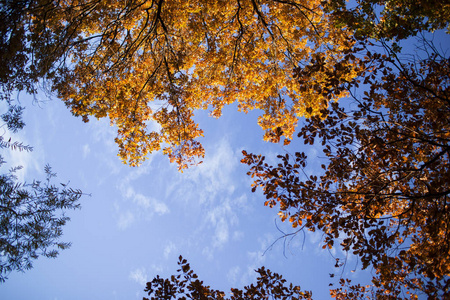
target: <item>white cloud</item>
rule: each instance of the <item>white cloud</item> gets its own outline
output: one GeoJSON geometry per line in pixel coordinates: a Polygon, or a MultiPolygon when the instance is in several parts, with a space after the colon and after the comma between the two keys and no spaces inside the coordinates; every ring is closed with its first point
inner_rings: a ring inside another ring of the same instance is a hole
{"type": "Polygon", "coordinates": [[[93,120],[88,123],[89,130],[92,134],[92,137],[98,142],[100,142],[106,146],[110,151],[114,151],[113,149],[118,148],[113,146],[115,145],[114,140],[116,133],[116,129],[113,125],[112,127],[108,118],[103,118],[101,119],[93,120]]]}
{"type": "Polygon", "coordinates": [[[208,260],[210,261],[213,260],[214,256],[213,257],[213,252],[211,248],[207,246],[208,247],[204,247],[202,251],[202,255],[208,260]]]}
{"type": "Polygon", "coordinates": [[[87,123],[88,128],[87,130],[90,134],[90,138],[92,142],[92,146],[95,150],[94,154],[96,159],[101,162],[101,165],[107,166],[109,174],[119,174],[121,167],[121,163],[117,156],[118,149],[117,145],[114,141],[117,134],[117,128],[111,125],[108,118],[103,118],[96,120],[94,119],[87,123]]]}
{"type": "Polygon", "coordinates": [[[146,269],[144,268],[139,268],[130,272],[129,277],[129,278],[133,280],[140,285],[143,286],[148,282],[147,278],[146,269]]]}
{"type": "Polygon", "coordinates": [[[155,272],[153,273],[158,273],[158,274],[162,273],[164,269],[162,265],[158,264],[159,265],[153,264],[152,263],[151,269],[155,272]]]}
{"type": "Polygon", "coordinates": [[[242,272],[241,282],[244,283],[253,282],[256,277],[256,272],[254,271],[264,265],[265,258],[264,253],[265,252],[261,250],[259,251],[251,251],[247,252],[247,255],[249,263],[247,266],[246,271],[242,272]]]}
{"type": "Polygon", "coordinates": [[[235,266],[231,268],[230,268],[227,274],[227,278],[230,283],[234,285],[239,284],[240,284],[238,277],[242,272],[241,273],[241,269],[239,266],[235,266]]]}
{"type": "Polygon", "coordinates": [[[119,215],[119,219],[117,224],[119,228],[119,229],[124,230],[130,227],[133,222],[134,224],[135,218],[134,214],[129,211],[122,213],[119,215]]]}
{"type": "Polygon", "coordinates": [[[147,197],[141,194],[136,194],[135,195],[133,190],[129,191],[128,189],[129,194],[127,194],[132,196],[130,197],[133,197],[133,202],[135,203],[141,208],[147,211],[151,210],[159,215],[161,215],[165,214],[169,212],[169,210],[168,206],[164,203],[159,201],[152,197],[147,197]]]}
{"type": "Polygon", "coordinates": [[[233,241],[241,241],[244,237],[245,234],[243,234],[245,233],[239,230],[233,232],[233,238],[232,236],[233,241]]]}
{"type": "Polygon", "coordinates": [[[228,224],[225,220],[221,219],[216,226],[215,234],[214,239],[213,245],[216,247],[219,247],[223,246],[227,241],[228,243],[229,235],[228,224]]]}
{"type": "MultiPolygon", "coordinates": [[[[132,222],[142,218],[147,219],[152,218],[155,214],[162,215],[169,213],[169,207],[163,202],[153,197],[150,197],[136,191],[133,183],[142,177],[147,175],[149,172],[149,162],[148,162],[138,168],[134,168],[126,177],[120,179],[120,183],[116,186],[123,198],[122,201],[128,209],[127,215],[119,214],[119,228],[127,228],[127,226],[121,226],[122,223],[129,224],[123,221],[129,219],[125,218],[133,214],[132,222]]],[[[120,211],[119,204],[116,203],[116,212],[120,211]]]]}
{"type": "Polygon", "coordinates": [[[83,158],[86,158],[89,154],[91,150],[90,151],[90,146],[87,144],[85,144],[82,149],[83,154],[83,158]]]}
{"type": "Polygon", "coordinates": [[[311,244],[316,245],[320,244],[322,241],[323,234],[319,231],[317,231],[313,232],[308,230],[309,231],[306,231],[308,237],[311,244]]]}
{"type": "Polygon", "coordinates": [[[267,257],[266,252],[270,247],[274,240],[274,236],[271,234],[267,234],[262,238],[258,239],[259,241],[259,249],[252,251],[247,251],[247,260],[248,264],[240,273],[241,277],[239,279],[241,285],[245,285],[250,283],[254,281],[257,276],[256,270],[264,265],[267,257]]]}
{"type": "MultiPolygon", "coordinates": [[[[183,181],[191,180],[197,188],[195,188],[196,198],[202,203],[216,200],[222,195],[231,195],[235,190],[237,183],[233,175],[239,161],[228,141],[226,138],[222,138],[212,149],[207,149],[207,155],[202,164],[185,172],[182,176],[183,181]]],[[[181,188],[179,191],[184,194],[192,194],[192,189],[188,185],[181,188]]]]}
{"type": "Polygon", "coordinates": [[[239,205],[235,202],[239,202],[232,198],[227,198],[222,200],[222,202],[211,208],[209,210],[206,217],[206,221],[215,228],[214,232],[213,241],[213,245],[215,248],[219,248],[229,241],[230,235],[230,228],[237,225],[239,222],[237,214],[237,210],[239,209],[239,205]]]}
{"type": "Polygon", "coordinates": [[[214,230],[214,234],[212,240],[212,246],[216,248],[220,248],[226,244],[231,238],[236,241],[243,237],[243,232],[239,232],[232,230],[239,225],[239,214],[246,210],[247,202],[247,198],[245,194],[241,195],[240,197],[236,197],[232,194],[224,198],[218,199],[220,202],[210,208],[206,216],[206,222],[205,226],[213,226],[214,230]]]}
{"type": "Polygon", "coordinates": [[[190,236],[190,240],[203,245],[202,252],[206,259],[213,259],[216,249],[223,249],[230,242],[241,238],[242,233],[235,233],[239,225],[240,215],[248,210],[247,188],[243,191],[237,188],[241,185],[245,173],[238,173],[240,157],[240,151],[235,151],[226,137],[222,137],[211,146],[205,145],[207,155],[201,165],[188,169],[182,174],[177,174],[171,179],[172,183],[166,191],[165,197],[170,200],[170,206],[182,207],[188,210],[187,214],[194,214],[201,215],[195,228],[195,237],[190,236]]]}
{"type": "Polygon", "coordinates": [[[175,252],[177,248],[176,247],[174,243],[170,242],[169,243],[164,249],[164,256],[167,260],[169,256],[174,250],[175,252]]]}
{"type": "Polygon", "coordinates": [[[133,188],[131,186],[125,187],[127,188],[122,188],[122,185],[121,187],[122,195],[127,198],[131,198],[133,197],[135,193],[133,188]]]}

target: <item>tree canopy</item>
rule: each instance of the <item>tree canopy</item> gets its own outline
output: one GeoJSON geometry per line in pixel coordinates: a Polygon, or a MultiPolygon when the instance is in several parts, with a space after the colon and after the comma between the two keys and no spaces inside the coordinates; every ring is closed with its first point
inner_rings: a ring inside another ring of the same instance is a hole
{"type": "Polygon", "coordinates": [[[357,74],[351,60],[341,61],[343,51],[350,48],[353,42],[346,29],[332,26],[319,1],[275,1],[271,0],[197,1],[103,1],[99,0],[65,1],[30,0],[17,2],[7,1],[1,12],[8,21],[2,29],[4,38],[0,49],[14,58],[4,63],[3,82],[21,90],[42,77],[76,116],[80,116],[87,122],[90,116],[98,118],[108,117],[118,130],[116,141],[119,147],[119,156],[129,165],[137,165],[150,153],[161,149],[183,169],[205,154],[198,138],[204,134],[194,119],[195,109],[210,109],[213,116],[219,117],[224,105],[236,102],[242,112],[257,108],[263,112],[258,122],[265,131],[265,140],[278,141],[281,135],[292,138],[299,117],[312,115],[327,107],[328,102],[348,95],[342,90],[334,90],[325,95],[319,92],[321,83],[329,81],[330,71],[338,67],[341,80],[349,80],[357,74]],[[312,59],[320,60],[324,66],[309,76],[301,86],[292,80],[292,69],[309,63],[312,59]]]}
{"type": "MultiPolygon", "coordinates": [[[[363,21],[355,30],[361,35],[354,47],[353,55],[360,55],[361,73],[345,85],[351,96],[337,103],[333,103],[317,115],[305,120],[297,135],[306,143],[322,149],[321,169],[311,173],[307,171],[308,155],[300,151],[279,156],[279,165],[269,165],[263,156],[245,152],[243,162],[251,167],[249,175],[256,178],[252,189],[262,188],[267,200],[264,205],[277,206],[282,220],[291,222],[297,232],[305,229],[323,232],[323,248],[336,248],[359,257],[363,268],[373,268],[374,274],[371,286],[352,285],[348,279],[341,278],[342,287],[331,290],[333,296],[344,299],[353,298],[402,299],[424,294],[431,299],[449,298],[450,290],[449,198],[450,190],[450,60],[447,53],[433,43],[422,29],[448,26],[448,21],[437,17],[449,12],[449,8],[429,19],[419,14],[403,19],[399,13],[399,31],[388,31],[385,26],[395,26],[387,21],[396,14],[395,5],[378,24],[374,24],[370,30],[363,21]],[[401,38],[416,34],[421,35],[416,48],[403,50],[401,38]],[[369,40],[363,37],[362,32],[379,40],[369,40]]],[[[296,70],[300,85],[303,75],[318,67],[317,63],[296,70]]],[[[368,8],[361,3],[352,12],[364,13],[375,7],[376,2],[368,2],[368,8]]],[[[336,266],[341,268],[345,263],[337,257],[336,266]]]]}
{"type": "Polygon", "coordinates": [[[0,174],[0,282],[4,282],[11,271],[24,271],[32,268],[32,261],[40,256],[52,258],[56,257],[60,251],[69,247],[70,243],[60,241],[63,232],[62,227],[71,219],[63,213],[70,209],[80,208],[78,201],[82,195],[81,190],[75,190],[64,184],[60,187],[51,183],[51,179],[57,175],[51,171],[50,166],[46,166],[45,171],[47,176],[44,182],[35,180],[31,183],[18,183],[15,173],[20,167],[12,169],[9,173],[0,174]]]}
{"type": "MultiPolygon", "coordinates": [[[[307,175],[307,157],[302,151],[279,156],[279,165],[270,166],[262,155],[244,153],[243,162],[250,166],[249,174],[255,178],[253,189],[262,188],[267,199],[266,205],[279,207],[281,219],[289,221],[296,230],[321,230],[324,234],[324,248],[339,247],[358,256],[364,268],[374,268],[372,286],[351,285],[349,280],[341,278],[342,287],[331,291],[336,298],[357,298],[369,293],[372,297],[392,299],[426,294],[431,298],[449,297],[450,222],[448,200],[450,176],[449,74],[450,60],[447,52],[434,45],[428,36],[434,30],[449,30],[450,6],[445,1],[361,0],[350,5],[343,1],[264,0],[202,1],[153,0],[112,1],[100,0],[58,1],[36,0],[14,1],[3,0],[0,15],[5,22],[0,25],[1,41],[0,46],[2,99],[6,99],[16,90],[34,93],[36,86],[42,83],[61,98],[75,115],[87,122],[91,118],[108,118],[117,129],[117,142],[121,159],[132,166],[138,165],[151,152],[161,150],[182,169],[204,156],[204,151],[198,139],[204,133],[195,121],[195,110],[208,109],[217,118],[226,104],[236,103],[241,111],[262,110],[258,122],[265,131],[265,140],[290,144],[301,116],[305,118],[297,135],[306,143],[321,148],[324,156],[322,170],[307,175]],[[418,47],[405,43],[413,36],[422,36],[418,47]]],[[[165,281],[156,281],[148,289],[165,288],[165,281]]]]}
{"type": "MultiPolygon", "coordinates": [[[[5,172],[6,162],[0,154],[0,168],[2,172],[0,176],[0,282],[4,282],[11,271],[23,271],[32,268],[32,261],[40,256],[52,258],[56,257],[60,251],[69,247],[70,243],[60,241],[63,226],[71,219],[64,214],[67,210],[80,208],[79,200],[83,194],[80,190],[73,189],[67,184],[55,185],[52,181],[56,175],[47,164],[45,168],[46,178],[42,180],[34,180],[30,183],[24,182],[19,182],[16,172],[20,170],[23,166],[15,166],[5,172]]],[[[8,132],[16,133],[25,126],[22,116],[23,107],[8,101],[8,110],[0,116],[4,123],[1,127],[6,126],[8,132]]],[[[7,141],[3,133],[0,137],[0,149],[10,151],[33,151],[32,147],[21,142],[12,140],[12,136],[7,141]]]]}

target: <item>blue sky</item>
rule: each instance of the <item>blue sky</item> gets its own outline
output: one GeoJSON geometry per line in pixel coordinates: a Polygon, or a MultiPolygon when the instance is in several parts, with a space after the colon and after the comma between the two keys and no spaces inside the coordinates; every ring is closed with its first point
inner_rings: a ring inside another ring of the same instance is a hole
{"type": "MultiPolygon", "coordinates": [[[[71,219],[64,229],[63,240],[72,242],[71,248],[61,252],[56,259],[39,258],[34,264],[34,268],[23,273],[11,272],[8,280],[0,286],[0,299],[35,299],[39,300],[70,299],[143,299],[145,283],[157,275],[167,277],[176,273],[179,254],[183,255],[190,263],[192,268],[207,285],[228,292],[231,287],[241,288],[255,281],[255,269],[263,265],[306,290],[312,290],[315,299],[330,299],[328,283],[338,281],[339,273],[332,281],[328,274],[335,272],[333,258],[329,251],[321,249],[319,233],[300,234],[285,247],[281,241],[270,247],[281,234],[275,225],[289,233],[289,224],[281,224],[277,216],[277,210],[264,207],[264,197],[260,192],[251,193],[251,178],[246,175],[248,167],[240,163],[242,150],[266,155],[269,162],[275,162],[276,155],[301,150],[311,156],[310,173],[323,162],[316,149],[295,142],[287,148],[262,141],[263,131],[257,126],[257,112],[238,113],[234,106],[225,108],[223,116],[219,119],[210,118],[207,111],[198,113],[196,118],[205,132],[205,138],[200,139],[206,150],[205,162],[182,173],[160,153],[153,153],[141,167],[133,168],[122,164],[117,156],[117,148],[114,142],[115,132],[107,120],[93,120],[87,124],[72,116],[59,99],[48,100],[41,94],[39,103],[22,94],[21,103],[26,106],[25,115],[26,126],[15,138],[33,146],[33,153],[3,153],[11,165],[24,165],[19,177],[28,180],[44,177],[43,168],[47,162],[58,175],[57,181],[67,183],[92,195],[81,199],[81,210],[67,212],[71,219]]],[[[349,272],[358,266],[354,258],[349,258],[345,272],[352,278],[362,277],[362,272],[349,272]]]]}

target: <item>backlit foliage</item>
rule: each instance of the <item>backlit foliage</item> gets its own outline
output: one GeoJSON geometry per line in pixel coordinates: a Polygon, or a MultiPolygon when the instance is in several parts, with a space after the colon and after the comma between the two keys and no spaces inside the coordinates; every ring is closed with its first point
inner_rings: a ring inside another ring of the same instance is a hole
{"type": "MultiPolygon", "coordinates": [[[[182,169],[204,156],[204,150],[198,140],[204,133],[193,118],[196,109],[210,109],[213,116],[220,117],[223,106],[236,102],[243,113],[256,108],[263,111],[258,121],[265,132],[265,140],[279,141],[280,137],[292,138],[299,117],[312,115],[327,107],[330,100],[336,100],[348,94],[344,90],[333,91],[325,95],[319,91],[321,83],[328,80],[330,70],[338,63],[347,71],[340,74],[342,81],[351,80],[358,71],[350,67],[354,61],[340,62],[343,52],[354,44],[345,29],[333,27],[318,0],[279,1],[275,0],[187,0],[135,0],[129,1],[109,0],[54,1],[42,0],[28,0],[26,7],[27,15],[22,16],[26,33],[11,29],[8,33],[12,38],[19,34],[28,38],[31,46],[21,45],[34,54],[39,70],[45,73],[53,88],[75,115],[80,116],[87,122],[90,116],[98,118],[108,117],[119,132],[116,139],[119,149],[119,156],[130,165],[137,165],[151,152],[161,150],[182,169]],[[292,69],[306,65],[314,58],[323,62],[323,66],[310,75],[301,87],[292,79],[292,69]]],[[[37,65],[32,61],[29,68],[37,65]]]]}
{"type": "MultiPolygon", "coordinates": [[[[361,77],[347,83],[347,89],[353,93],[349,100],[332,104],[319,115],[306,119],[298,135],[307,144],[322,148],[322,170],[315,170],[313,175],[307,175],[307,157],[303,151],[279,156],[280,164],[273,166],[267,164],[263,156],[245,153],[243,161],[252,167],[249,174],[256,179],[253,188],[262,187],[267,200],[265,204],[271,207],[278,206],[281,219],[290,222],[297,231],[305,229],[323,232],[323,248],[337,248],[358,256],[363,268],[373,268],[372,286],[352,285],[346,277],[339,280],[342,287],[331,290],[332,296],[342,299],[408,299],[425,294],[431,299],[448,299],[450,295],[450,117],[450,58],[442,54],[427,40],[422,41],[426,52],[416,56],[404,56],[384,40],[380,40],[379,46],[388,56],[366,48],[368,41],[361,41],[355,49],[365,57],[359,63],[365,67],[361,77]]],[[[336,267],[342,267],[345,261],[337,259],[336,267]]],[[[298,69],[299,74],[308,70],[298,69]]]]}
{"type": "Polygon", "coordinates": [[[448,1],[432,0],[418,0],[414,1],[406,0],[357,0],[348,6],[343,0],[328,0],[323,2],[325,10],[333,16],[337,26],[345,26],[351,29],[356,37],[361,38],[368,37],[378,39],[384,39],[398,41],[418,34],[424,31],[434,31],[438,29],[444,29],[450,34],[450,27],[448,21],[450,18],[450,4],[448,1]]]}

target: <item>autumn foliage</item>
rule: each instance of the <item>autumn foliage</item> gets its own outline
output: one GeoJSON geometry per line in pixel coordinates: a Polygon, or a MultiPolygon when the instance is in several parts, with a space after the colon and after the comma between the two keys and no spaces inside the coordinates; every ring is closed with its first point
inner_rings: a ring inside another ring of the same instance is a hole
{"type": "Polygon", "coordinates": [[[198,279],[198,275],[192,270],[188,261],[180,256],[178,264],[180,268],[177,275],[173,275],[169,278],[165,279],[158,276],[146,284],[145,292],[151,297],[143,300],[176,299],[198,299],[205,300],[209,299],[222,300],[255,299],[283,299],[288,300],[311,299],[312,292],[307,291],[302,291],[300,287],[292,284],[287,284],[285,279],[280,275],[262,267],[255,271],[258,275],[256,283],[246,286],[242,289],[234,288],[231,289],[231,295],[228,297],[223,291],[215,290],[204,284],[204,282],[198,279]]]}
{"type": "MultiPolygon", "coordinates": [[[[359,73],[352,81],[339,80],[327,82],[325,92],[333,87],[349,91],[350,97],[330,106],[311,118],[307,118],[297,134],[305,143],[322,149],[322,170],[307,170],[307,155],[302,152],[280,155],[278,165],[267,164],[264,156],[245,153],[243,161],[251,167],[249,174],[255,178],[253,191],[261,187],[267,199],[265,204],[271,207],[278,206],[281,220],[290,222],[297,233],[303,229],[323,232],[323,248],[339,248],[343,254],[350,253],[358,256],[364,269],[371,268],[374,274],[371,285],[352,284],[348,278],[340,278],[340,287],[331,290],[331,295],[339,299],[406,299],[424,295],[431,299],[445,299],[450,297],[450,214],[449,210],[450,178],[450,60],[447,51],[431,40],[430,31],[448,27],[450,7],[443,2],[375,1],[361,1],[351,9],[339,2],[329,1],[325,6],[338,26],[344,26],[353,31],[356,42],[347,56],[356,55],[359,73]],[[417,35],[421,36],[416,41],[415,48],[403,48],[403,39],[417,35]]],[[[317,60],[295,70],[299,85],[303,85],[303,76],[321,67],[322,63],[317,60]]],[[[336,259],[336,268],[344,267],[345,259],[336,259]]]]}
{"type": "MultiPolygon", "coordinates": [[[[307,171],[307,155],[302,152],[280,155],[278,165],[273,166],[265,162],[265,156],[245,153],[243,161],[251,167],[249,174],[256,179],[253,188],[261,187],[267,199],[265,205],[278,207],[281,220],[290,222],[297,232],[304,229],[323,232],[323,248],[337,248],[341,250],[358,256],[363,269],[373,268],[374,276],[370,286],[352,285],[349,279],[341,278],[342,287],[331,290],[333,296],[340,299],[360,299],[366,296],[372,299],[403,299],[425,294],[431,299],[442,299],[450,297],[450,213],[449,209],[450,179],[450,59],[433,47],[429,40],[423,39],[422,43],[429,46],[421,55],[405,57],[399,48],[393,48],[383,39],[379,43],[387,55],[371,50],[369,41],[362,39],[355,48],[362,57],[359,63],[366,67],[359,77],[346,84],[346,89],[351,91],[351,97],[339,103],[333,103],[317,115],[306,119],[297,136],[306,143],[322,149],[322,170],[307,171]]],[[[343,267],[343,258],[337,258],[336,267],[343,267]]],[[[298,69],[298,73],[303,74],[306,69],[298,69]]]]}
{"type": "MultiPolygon", "coordinates": [[[[430,33],[435,30],[449,30],[450,8],[446,1],[358,0],[348,6],[344,1],[294,0],[195,0],[112,1],[101,0],[57,1],[39,0],[3,1],[0,16],[4,22],[0,24],[0,97],[5,100],[16,90],[35,93],[37,84],[42,83],[61,98],[72,112],[86,122],[93,118],[108,118],[117,129],[116,141],[121,159],[132,166],[139,165],[149,153],[161,150],[182,169],[204,157],[204,150],[198,139],[204,134],[194,119],[196,110],[210,110],[213,117],[220,117],[224,105],[236,103],[240,111],[260,110],[259,124],[265,131],[264,140],[289,144],[293,138],[301,117],[306,117],[297,132],[301,140],[322,150],[322,168],[309,174],[307,157],[303,151],[279,156],[280,163],[272,167],[261,155],[245,153],[244,162],[250,166],[249,175],[255,178],[253,190],[261,187],[267,199],[266,205],[279,208],[281,220],[291,222],[295,230],[322,231],[324,248],[338,247],[357,256],[364,268],[374,268],[374,277],[370,286],[353,285],[346,277],[339,280],[342,286],[331,291],[333,296],[340,299],[369,297],[382,299],[413,298],[422,293],[432,298],[450,298],[450,218],[448,201],[450,176],[450,60],[447,52],[431,42],[430,33]],[[420,45],[413,49],[405,41],[419,35],[420,45]]],[[[156,279],[146,289],[160,299],[187,287],[191,293],[222,299],[223,295],[193,281],[185,261],[181,261],[182,275],[168,280],[156,279]]],[[[261,278],[277,278],[262,270],[261,278]]]]}
{"type": "Polygon", "coordinates": [[[263,112],[258,122],[265,131],[265,140],[279,141],[280,134],[291,139],[299,117],[312,115],[327,107],[328,102],[348,95],[345,91],[335,91],[326,96],[318,91],[321,83],[328,81],[328,71],[338,64],[347,71],[340,74],[342,80],[351,80],[357,71],[350,67],[351,61],[341,62],[342,52],[354,43],[345,29],[333,27],[318,1],[262,1],[258,0],[210,1],[203,0],[193,1],[160,0],[156,1],[47,1],[29,0],[21,9],[10,3],[11,12],[20,15],[19,24],[12,24],[3,29],[11,38],[4,42],[5,53],[17,50],[16,58],[22,58],[20,66],[9,65],[6,78],[25,72],[31,81],[35,81],[39,74],[43,74],[52,90],[61,98],[76,116],[80,116],[87,122],[90,116],[97,118],[107,117],[117,129],[116,143],[119,147],[119,156],[127,163],[134,166],[143,161],[148,153],[161,150],[182,169],[205,155],[198,138],[204,134],[193,118],[195,110],[208,108],[213,116],[220,117],[223,106],[236,102],[243,113],[256,108],[263,112]],[[299,85],[292,78],[292,70],[298,66],[308,64],[311,59],[320,59],[324,66],[305,78],[305,84],[299,85]],[[12,38],[17,36],[30,41],[29,47],[12,38]]]}

